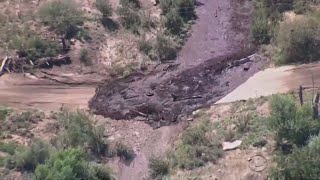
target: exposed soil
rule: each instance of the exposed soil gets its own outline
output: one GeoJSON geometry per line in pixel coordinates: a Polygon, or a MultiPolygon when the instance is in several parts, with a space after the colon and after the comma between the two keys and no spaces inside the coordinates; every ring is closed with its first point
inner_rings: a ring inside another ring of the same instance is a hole
{"type": "Polygon", "coordinates": [[[247,57],[253,53],[255,49],[250,47],[249,36],[249,32],[252,10],[250,2],[241,0],[236,1],[228,0],[230,1],[220,0],[216,1],[206,0],[201,0],[197,9],[198,21],[192,28],[192,36],[188,39],[179,56],[175,62],[171,64],[163,64],[156,66],[148,73],[137,73],[132,76],[107,82],[97,88],[96,94],[89,103],[89,106],[94,113],[115,119],[129,119],[142,120],[150,124],[155,128],[176,123],[187,116],[195,110],[213,103],[220,99],[242,83],[261,68],[263,64],[260,57],[254,56],[247,57]]]}
{"type": "Polygon", "coordinates": [[[255,74],[229,94],[221,99],[217,103],[224,103],[233,102],[241,100],[247,100],[251,98],[257,98],[263,96],[268,96],[274,94],[282,93],[286,93],[293,90],[298,90],[300,85],[308,89],[313,87],[318,88],[320,87],[320,70],[320,64],[318,62],[314,63],[294,66],[290,65],[285,66],[268,68],[255,74]]]}

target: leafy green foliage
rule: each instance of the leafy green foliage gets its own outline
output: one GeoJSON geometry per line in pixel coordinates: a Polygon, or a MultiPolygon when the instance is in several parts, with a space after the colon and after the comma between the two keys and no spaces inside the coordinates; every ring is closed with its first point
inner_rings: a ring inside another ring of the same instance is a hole
{"type": "Polygon", "coordinates": [[[270,123],[270,127],[275,131],[276,141],[281,144],[285,141],[287,141],[296,145],[299,146],[305,145],[310,137],[319,133],[320,129],[320,121],[312,118],[312,110],[310,105],[305,105],[301,107],[297,107],[293,99],[287,96],[273,96],[271,103],[271,113],[269,121],[270,123]]]}
{"type": "Polygon", "coordinates": [[[196,1],[194,0],[160,0],[160,7],[162,10],[163,14],[167,14],[170,10],[174,10],[179,13],[180,16],[187,21],[193,18],[195,18],[195,11],[194,13],[196,1]]]}
{"type": "Polygon", "coordinates": [[[15,143],[10,143],[0,142],[0,151],[3,152],[7,153],[11,155],[14,155],[15,151],[21,147],[17,144],[15,143]]]}
{"type": "Polygon", "coordinates": [[[50,27],[55,29],[58,33],[62,35],[66,38],[69,39],[76,36],[79,31],[81,31],[81,28],[79,26],[83,24],[84,20],[83,13],[80,9],[80,8],[75,1],[71,0],[55,0],[47,3],[42,6],[39,11],[39,15],[43,23],[50,26],[50,27]],[[72,17],[74,18],[69,18],[72,17]]]}
{"type": "Polygon", "coordinates": [[[316,136],[311,139],[307,146],[301,148],[295,147],[290,155],[282,155],[278,156],[277,161],[277,167],[273,169],[273,171],[271,175],[272,179],[280,180],[285,179],[302,179],[300,180],[317,179],[320,175],[320,152],[319,154],[320,148],[320,136],[316,136]]]}
{"type": "Polygon", "coordinates": [[[305,62],[309,62],[319,60],[320,56],[320,50],[319,52],[320,44],[319,36],[320,34],[320,22],[312,17],[305,19],[296,19],[291,22],[285,22],[280,26],[278,34],[276,38],[276,42],[279,49],[277,61],[281,64],[305,62]]]}
{"type": "Polygon", "coordinates": [[[44,164],[37,166],[35,173],[35,180],[52,179],[60,179],[69,180],[84,179],[101,180],[99,179],[105,180],[109,180],[113,179],[110,173],[107,169],[103,169],[102,166],[93,165],[89,163],[86,156],[84,152],[79,149],[71,149],[73,148],[60,151],[51,156],[44,164]]]}
{"type": "Polygon", "coordinates": [[[10,108],[0,106],[0,121],[4,121],[9,114],[10,114],[11,110],[10,108]]]}
{"type": "Polygon", "coordinates": [[[251,35],[256,44],[264,44],[269,43],[271,38],[268,21],[268,17],[265,11],[265,9],[261,8],[255,12],[253,23],[251,27],[251,35]]]}
{"type": "Polygon", "coordinates": [[[175,34],[179,34],[182,30],[183,26],[184,28],[184,23],[183,19],[175,9],[172,9],[168,11],[168,12],[165,16],[165,25],[170,32],[170,33],[175,34]]]}
{"type": "Polygon", "coordinates": [[[169,161],[160,157],[157,157],[153,156],[149,159],[149,163],[150,175],[152,178],[153,179],[161,179],[166,175],[169,173],[170,167],[169,161]]]}
{"type": "Polygon", "coordinates": [[[173,165],[183,169],[193,169],[197,167],[202,166],[207,162],[215,162],[218,158],[222,156],[222,149],[219,141],[217,138],[213,138],[208,135],[208,131],[212,130],[211,125],[209,121],[203,121],[202,123],[196,126],[188,128],[182,135],[181,141],[177,148],[171,156],[172,161],[173,165]]]}
{"type": "Polygon", "coordinates": [[[40,58],[45,57],[54,57],[58,55],[61,50],[61,48],[57,42],[52,42],[39,38],[41,37],[35,36],[18,36],[13,39],[12,43],[13,47],[17,50],[20,57],[25,57],[29,60],[35,61],[40,58]]]}
{"type": "Polygon", "coordinates": [[[188,21],[195,18],[195,0],[174,0],[176,1],[170,0],[160,0],[160,7],[165,17],[165,25],[169,32],[176,35],[180,33],[188,21]]]}
{"type": "Polygon", "coordinates": [[[118,14],[120,18],[120,22],[124,28],[133,32],[139,34],[139,28],[141,27],[142,23],[141,18],[139,12],[140,5],[138,2],[140,1],[126,0],[122,0],[120,1],[120,5],[117,9],[117,14],[118,14]]]}
{"type": "Polygon", "coordinates": [[[103,137],[104,129],[102,126],[97,127],[93,126],[91,122],[89,117],[83,112],[77,111],[79,112],[71,112],[65,111],[59,115],[59,119],[61,120],[64,127],[64,133],[60,137],[60,141],[59,139],[60,146],[65,147],[83,147],[87,146],[92,152],[98,155],[102,155],[106,153],[108,149],[108,144],[104,141],[103,137]]]}
{"type": "Polygon", "coordinates": [[[43,163],[48,159],[50,154],[53,149],[51,145],[45,142],[38,140],[31,145],[31,147],[24,149],[26,150],[15,151],[15,154],[7,159],[6,166],[9,168],[13,168],[13,167],[23,171],[34,171],[37,166],[38,165],[43,163]]]}

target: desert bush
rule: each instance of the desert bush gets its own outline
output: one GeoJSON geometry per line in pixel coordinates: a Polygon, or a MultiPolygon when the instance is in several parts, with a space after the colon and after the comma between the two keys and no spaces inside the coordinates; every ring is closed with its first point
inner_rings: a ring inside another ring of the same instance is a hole
{"type": "Polygon", "coordinates": [[[111,142],[110,147],[108,152],[109,156],[114,157],[112,156],[117,156],[124,160],[130,160],[134,157],[134,153],[132,149],[131,149],[127,146],[121,142],[119,141],[117,141],[112,143],[111,142]]]}
{"type": "Polygon", "coordinates": [[[278,166],[272,170],[271,177],[273,179],[279,180],[286,179],[302,179],[300,180],[317,179],[320,175],[320,152],[319,154],[320,148],[320,135],[312,138],[309,142],[307,146],[301,148],[295,147],[290,155],[279,155],[276,160],[278,166]]]}
{"type": "Polygon", "coordinates": [[[151,41],[146,39],[146,37],[147,36],[143,35],[138,42],[138,47],[140,51],[144,53],[144,54],[149,56],[153,49],[153,45],[151,41]]]}
{"type": "Polygon", "coordinates": [[[294,63],[310,62],[312,61],[319,60],[320,56],[320,50],[319,52],[320,45],[320,41],[319,37],[320,33],[320,22],[310,17],[305,19],[296,19],[291,22],[283,22],[280,26],[279,30],[277,34],[276,41],[277,46],[279,49],[277,56],[277,62],[281,64],[294,63]]]}
{"type": "Polygon", "coordinates": [[[112,7],[109,1],[110,0],[96,0],[96,7],[102,14],[103,18],[104,18],[108,17],[112,15],[112,7]]]}
{"type": "Polygon", "coordinates": [[[104,129],[102,126],[97,127],[93,126],[90,119],[88,115],[83,112],[78,111],[76,112],[72,112],[64,111],[59,115],[59,119],[60,119],[64,128],[64,132],[60,136],[58,142],[59,146],[66,147],[72,147],[74,148],[79,147],[83,147],[88,146],[88,149],[95,154],[99,155],[103,155],[107,152],[108,144],[104,141],[103,137],[104,129]]]}
{"type": "Polygon", "coordinates": [[[16,37],[12,39],[12,47],[17,50],[18,55],[21,57],[25,57],[29,60],[35,61],[36,60],[40,58],[47,57],[54,57],[58,55],[61,50],[61,49],[60,45],[56,42],[52,42],[39,38],[41,37],[35,36],[16,36],[16,37]]]}
{"type": "Polygon", "coordinates": [[[251,27],[251,35],[255,43],[260,44],[265,44],[270,42],[271,37],[270,32],[270,28],[268,22],[268,18],[267,13],[266,13],[264,8],[259,8],[255,13],[251,27]]]}
{"type": "Polygon", "coordinates": [[[34,171],[37,166],[38,165],[43,163],[48,159],[50,154],[53,150],[53,147],[49,144],[43,141],[37,140],[29,147],[24,149],[24,150],[17,151],[16,150],[14,155],[8,158],[7,161],[6,166],[9,168],[13,168],[13,167],[23,171],[34,171]]]}
{"type": "Polygon", "coordinates": [[[172,9],[168,11],[168,12],[165,16],[165,25],[169,31],[173,34],[179,34],[181,32],[184,25],[184,23],[183,19],[175,9],[172,9]]]}
{"type": "Polygon", "coordinates": [[[8,153],[10,155],[14,155],[14,154],[16,150],[21,148],[18,144],[9,142],[10,143],[0,142],[0,151],[3,152],[8,153]]]}
{"type": "Polygon", "coordinates": [[[171,156],[172,165],[184,169],[193,169],[197,167],[205,165],[206,162],[215,162],[222,154],[222,149],[220,143],[218,139],[211,139],[207,134],[211,129],[210,127],[211,125],[209,121],[203,121],[202,123],[196,126],[188,128],[182,135],[181,141],[178,145],[177,149],[175,150],[171,156]]]}
{"type": "Polygon", "coordinates": [[[74,180],[78,179],[109,180],[113,179],[111,175],[106,168],[105,170],[100,166],[95,165],[89,163],[87,158],[85,154],[82,150],[78,149],[74,149],[70,149],[62,150],[52,155],[44,164],[37,166],[35,173],[35,180],[52,179],[63,179],[74,180]]]}
{"type": "Polygon", "coordinates": [[[168,160],[160,157],[152,156],[149,160],[149,167],[150,171],[149,173],[152,179],[161,179],[166,175],[169,173],[170,169],[170,165],[168,160]]]}
{"type": "Polygon", "coordinates": [[[55,0],[47,3],[42,6],[39,11],[39,15],[43,23],[55,29],[59,34],[64,36],[64,38],[69,39],[76,36],[79,31],[81,31],[81,28],[79,26],[83,24],[84,20],[83,13],[80,9],[80,7],[75,1],[71,0],[55,0]]]}
{"type": "Polygon", "coordinates": [[[193,18],[195,18],[195,7],[196,1],[194,0],[160,0],[160,8],[162,9],[162,13],[165,14],[166,14],[171,10],[175,10],[183,19],[187,21],[193,18]]]}
{"type": "Polygon", "coordinates": [[[162,61],[166,60],[170,60],[174,59],[177,55],[178,49],[179,51],[179,46],[172,40],[168,37],[167,37],[162,34],[158,34],[156,38],[156,42],[154,47],[156,54],[157,55],[159,60],[162,61]]]}
{"type": "Polygon", "coordinates": [[[0,121],[4,121],[9,114],[10,114],[11,110],[10,108],[6,107],[1,107],[0,105],[0,121]]]}
{"type": "Polygon", "coordinates": [[[83,64],[87,65],[87,66],[92,64],[91,57],[90,59],[89,53],[87,49],[81,49],[80,52],[80,60],[83,64]]]}
{"type": "Polygon", "coordinates": [[[271,101],[271,114],[269,120],[270,125],[271,129],[275,131],[275,137],[278,144],[282,144],[285,140],[288,143],[294,144],[300,147],[306,144],[308,139],[312,136],[318,134],[320,130],[320,121],[316,119],[313,119],[313,114],[312,110],[311,105],[305,105],[301,107],[297,107],[293,99],[288,96],[274,96],[271,101]]]}
{"type": "Polygon", "coordinates": [[[117,9],[117,13],[120,17],[120,22],[124,28],[133,32],[139,34],[139,28],[141,27],[142,23],[139,11],[140,4],[138,2],[140,1],[126,0],[122,0],[120,1],[120,5],[117,9]]]}

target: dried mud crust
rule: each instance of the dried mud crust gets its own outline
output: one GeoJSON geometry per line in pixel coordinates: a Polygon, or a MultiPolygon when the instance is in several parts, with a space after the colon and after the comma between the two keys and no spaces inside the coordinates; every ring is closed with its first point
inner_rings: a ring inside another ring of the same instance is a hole
{"type": "Polygon", "coordinates": [[[115,119],[131,119],[142,120],[150,124],[155,128],[176,123],[183,119],[187,119],[190,114],[197,109],[212,104],[224,96],[247,79],[262,67],[263,61],[255,56],[247,57],[254,53],[254,49],[249,46],[249,33],[251,10],[251,5],[246,1],[232,1],[218,0],[214,2],[210,0],[202,0],[197,12],[199,19],[192,29],[192,33],[174,64],[162,64],[153,68],[149,73],[137,73],[129,77],[106,82],[98,87],[95,96],[89,101],[89,107],[94,113],[115,119]],[[208,57],[208,51],[213,48],[220,52],[211,54],[207,60],[200,60],[208,57]],[[188,54],[190,49],[200,52],[188,54]],[[199,49],[200,42],[205,44],[199,49]],[[208,37],[212,38],[210,40],[206,39],[208,37]],[[228,35],[222,37],[222,34],[228,35]]]}

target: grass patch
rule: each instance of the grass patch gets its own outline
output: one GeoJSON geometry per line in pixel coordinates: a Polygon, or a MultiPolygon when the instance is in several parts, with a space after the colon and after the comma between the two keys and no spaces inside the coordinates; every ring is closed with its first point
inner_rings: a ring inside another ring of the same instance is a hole
{"type": "Polygon", "coordinates": [[[11,109],[7,107],[0,107],[0,121],[4,121],[9,114],[11,113],[11,109]]]}
{"type": "Polygon", "coordinates": [[[164,178],[168,173],[169,175],[170,167],[169,161],[160,157],[158,157],[152,156],[149,160],[149,166],[150,172],[149,172],[152,179],[159,179],[159,180],[164,178]]]}
{"type": "Polygon", "coordinates": [[[193,127],[188,128],[181,136],[181,140],[176,149],[169,158],[171,162],[173,167],[177,167],[183,169],[193,169],[204,165],[208,162],[215,162],[218,158],[222,156],[222,151],[220,139],[213,133],[212,134],[213,126],[209,121],[206,120],[199,124],[193,127]]]}
{"type": "Polygon", "coordinates": [[[8,155],[12,155],[14,154],[17,149],[18,151],[21,147],[21,146],[15,143],[7,142],[9,143],[1,142],[0,143],[0,151],[3,152],[10,154],[8,155]]]}

